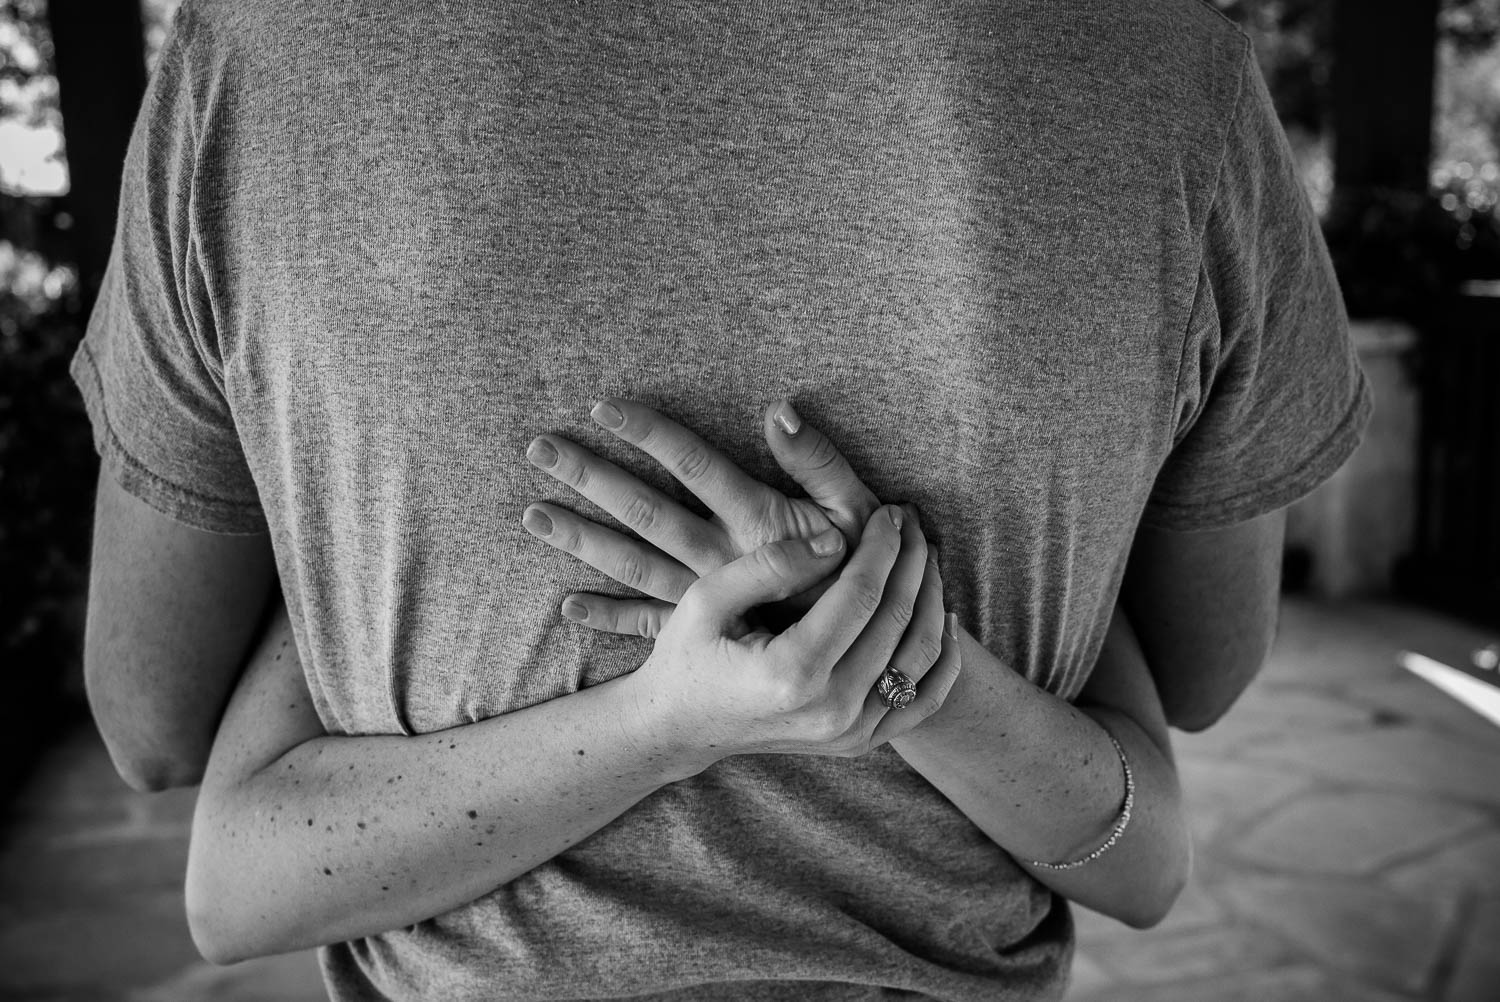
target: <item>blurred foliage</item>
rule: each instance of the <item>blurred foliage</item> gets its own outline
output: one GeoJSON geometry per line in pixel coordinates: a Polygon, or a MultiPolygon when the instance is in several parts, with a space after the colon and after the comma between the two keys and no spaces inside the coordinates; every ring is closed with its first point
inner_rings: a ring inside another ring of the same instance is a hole
{"type": "Polygon", "coordinates": [[[165,39],[180,0],[141,0],[146,43],[147,68],[154,67],[156,57],[165,39]]]}
{"type": "Polygon", "coordinates": [[[1420,322],[1441,298],[1469,280],[1500,279],[1500,59],[1500,0],[1442,0],[1439,16],[1431,181],[1428,193],[1374,190],[1333,199],[1330,129],[1332,60],[1332,3],[1328,0],[1211,0],[1248,32],[1294,150],[1313,204],[1323,217],[1325,232],[1350,313],[1360,316],[1399,316],[1420,322]]]}
{"type": "Polygon", "coordinates": [[[60,165],[61,129],[57,81],[50,71],[52,60],[51,40],[45,24],[45,4],[40,0],[3,0],[0,4],[0,146],[8,154],[0,160],[0,189],[33,194],[59,194],[65,187],[65,172],[60,165]]]}
{"type": "Polygon", "coordinates": [[[42,0],[8,0],[0,5],[0,122],[8,164],[0,168],[0,570],[0,665],[6,666],[7,697],[44,714],[49,693],[77,687],[82,674],[80,642],[96,463],[87,421],[66,369],[81,336],[84,315],[73,270],[68,265],[70,219],[57,196],[67,177],[55,159],[61,152],[57,83],[51,72],[52,50],[42,0]]]}
{"type": "Polygon", "coordinates": [[[1336,200],[1324,221],[1324,230],[1348,309],[1352,316],[1403,318],[1421,327],[1444,300],[1468,282],[1500,279],[1500,216],[1493,211],[1461,217],[1450,207],[1457,196],[1452,191],[1439,195],[1385,189],[1365,191],[1356,199],[1336,200]]]}
{"type": "Polygon", "coordinates": [[[75,687],[80,670],[80,638],[96,465],[88,424],[66,369],[81,335],[82,312],[72,271],[47,264],[41,256],[0,241],[0,445],[0,568],[0,663],[60,690],[70,679],[75,687]]]}
{"type": "Polygon", "coordinates": [[[1331,76],[1331,3],[1327,0],[1211,0],[1215,6],[1238,24],[1252,39],[1260,68],[1273,95],[1279,116],[1286,127],[1316,134],[1325,131],[1325,117],[1329,104],[1328,89],[1331,76]]]}

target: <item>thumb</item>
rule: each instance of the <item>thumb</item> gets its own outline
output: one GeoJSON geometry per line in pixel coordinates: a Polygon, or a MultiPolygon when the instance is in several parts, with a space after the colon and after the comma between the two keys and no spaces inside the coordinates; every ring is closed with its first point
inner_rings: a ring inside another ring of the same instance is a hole
{"type": "Polygon", "coordinates": [[[782,600],[807,589],[836,571],[845,548],[845,538],[840,530],[832,528],[810,538],[782,540],[767,544],[721,567],[695,582],[682,597],[677,608],[716,633],[726,633],[754,607],[782,600]]]}
{"type": "Polygon", "coordinates": [[[779,464],[825,512],[829,518],[848,538],[857,539],[871,516],[880,505],[879,500],[856,474],[843,455],[821,431],[803,422],[786,398],[769,407],[765,416],[765,435],[768,445],[779,464]]]}

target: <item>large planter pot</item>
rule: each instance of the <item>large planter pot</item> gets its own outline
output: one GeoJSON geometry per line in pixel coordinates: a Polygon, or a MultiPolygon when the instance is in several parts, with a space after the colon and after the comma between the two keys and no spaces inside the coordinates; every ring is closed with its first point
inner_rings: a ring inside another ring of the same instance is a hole
{"type": "Polygon", "coordinates": [[[1418,342],[1415,330],[1401,320],[1354,320],[1350,329],[1373,393],[1375,410],[1361,443],[1349,460],[1328,482],[1289,509],[1287,519],[1287,547],[1307,559],[1306,589],[1315,595],[1333,598],[1386,596],[1393,593],[1396,563],[1411,552],[1415,532],[1418,461],[1419,397],[1410,357],[1418,342]]]}

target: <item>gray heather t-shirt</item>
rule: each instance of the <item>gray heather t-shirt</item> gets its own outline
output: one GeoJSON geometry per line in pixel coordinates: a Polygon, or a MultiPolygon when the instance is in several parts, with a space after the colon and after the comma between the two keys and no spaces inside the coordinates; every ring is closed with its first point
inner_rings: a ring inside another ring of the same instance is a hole
{"type": "MultiPolygon", "coordinates": [[[[132,494],[183,523],[230,534],[269,531],[318,712],[334,734],[421,733],[502,714],[632,670],[651,643],[587,630],[558,614],[569,591],[623,589],[521,530],[523,506],[544,499],[607,517],[524,461],[524,445],[543,431],[569,436],[688,500],[650,461],[591,425],[588,406],[608,393],[641,399],[697,430],[758,478],[791,491],[761,441],[761,408],[782,394],[833,437],[882,499],[916,502],[942,547],[948,607],[1002,661],[1064,697],[1076,694],[1097,656],[1138,523],[1190,530],[1232,524],[1286,505],[1328,476],[1354,448],[1370,407],[1329,261],[1245,36],[1197,0],[514,4],[473,0],[186,0],[149,90],[126,168],[119,236],[103,295],[74,368],[106,466],[132,494]]],[[[659,793],[558,858],[451,914],[322,952],[336,999],[686,998],[1055,999],[1071,956],[1068,911],[887,748],[857,761],[792,756],[736,757],[659,793]]]]}

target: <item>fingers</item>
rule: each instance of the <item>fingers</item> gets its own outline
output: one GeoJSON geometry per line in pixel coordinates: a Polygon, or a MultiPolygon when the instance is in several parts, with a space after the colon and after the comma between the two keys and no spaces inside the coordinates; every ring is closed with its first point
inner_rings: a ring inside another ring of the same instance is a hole
{"type": "Polygon", "coordinates": [[[675,606],[666,602],[642,599],[624,599],[590,593],[575,593],[564,600],[560,611],[566,618],[595,630],[655,639],[672,616],[675,606]]]}
{"type": "Polygon", "coordinates": [[[901,534],[901,549],[887,579],[876,613],[843,656],[840,664],[848,671],[848,683],[861,692],[873,687],[889,663],[916,680],[940,655],[943,617],[940,575],[929,572],[928,549],[914,509],[908,509],[901,534]],[[896,664],[898,654],[904,659],[896,664]]]}
{"type": "Polygon", "coordinates": [[[557,548],[574,556],[625,586],[666,602],[675,603],[698,578],[696,573],[674,560],[652,545],[631,538],[560,507],[545,503],[536,503],[527,508],[522,517],[523,526],[536,537],[557,548]]]}
{"type": "Polygon", "coordinates": [[[736,524],[765,509],[765,495],[771,490],[742,471],[721,453],[691,431],[645,405],[617,398],[609,398],[598,402],[590,413],[597,424],[650,455],[725,522],[736,524]]]}
{"type": "MultiPolygon", "coordinates": [[[[928,543],[913,615],[886,663],[917,682],[916,698],[898,711],[888,708],[873,689],[868,691],[863,717],[869,730],[868,751],[914,728],[942,707],[963,668],[956,618],[945,614],[941,574],[936,546],[928,543]]],[[[864,669],[851,674],[855,685],[864,686],[871,673],[878,679],[881,670],[881,648],[869,651],[875,663],[864,667],[858,659],[863,653],[852,648],[844,663],[851,668],[864,669]]],[[[909,586],[910,566],[898,566],[888,582],[888,591],[909,586]]],[[[907,531],[920,530],[920,521],[914,509],[908,512],[907,531]]],[[[867,639],[879,631],[873,624],[860,639],[867,639]]],[[[903,561],[911,551],[909,546],[903,549],[903,561]]]]}
{"type": "Polygon", "coordinates": [[[962,646],[959,638],[945,630],[942,635],[941,653],[925,674],[918,686],[916,699],[899,711],[887,711],[882,705],[878,708],[884,712],[874,730],[868,747],[872,749],[910,731],[942,707],[962,671],[962,646]]]}
{"type": "MultiPolygon", "coordinates": [[[[941,572],[937,564],[937,549],[928,543],[913,613],[888,660],[890,666],[902,672],[916,682],[920,682],[942,653],[945,619],[941,572]]],[[[893,572],[887,587],[888,594],[894,584],[898,584],[898,575],[909,573],[899,564],[893,572]]],[[[908,512],[908,533],[918,520],[908,512]]],[[[903,549],[903,561],[907,555],[903,549]]]]}
{"type": "Polygon", "coordinates": [[[796,648],[796,656],[807,661],[831,665],[838,661],[858,638],[881,607],[888,577],[900,553],[901,531],[896,520],[905,520],[906,514],[892,505],[877,510],[864,526],[859,544],[836,580],[802,619],[777,638],[776,642],[796,648]]]}
{"type": "Polygon", "coordinates": [[[728,559],[719,543],[720,534],[705,521],[661,492],[647,486],[633,475],[577,444],[557,436],[545,435],[533,440],[527,450],[528,460],[600,507],[644,539],[700,574],[719,566],[728,559]]]}
{"type": "Polygon", "coordinates": [[[679,612],[715,635],[723,635],[742,622],[751,608],[784,599],[808,588],[834,571],[844,551],[844,536],[836,529],[830,528],[810,539],[783,540],[764,545],[702,578],[687,591],[679,605],[679,612]]]}
{"type": "Polygon", "coordinates": [[[802,421],[788,400],[784,399],[768,407],[764,419],[766,440],[779,465],[799,483],[813,501],[825,510],[831,521],[850,538],[855,538],[879,504],[879,500],[857,475],[839,450],[820,430],[802,421]]]}

